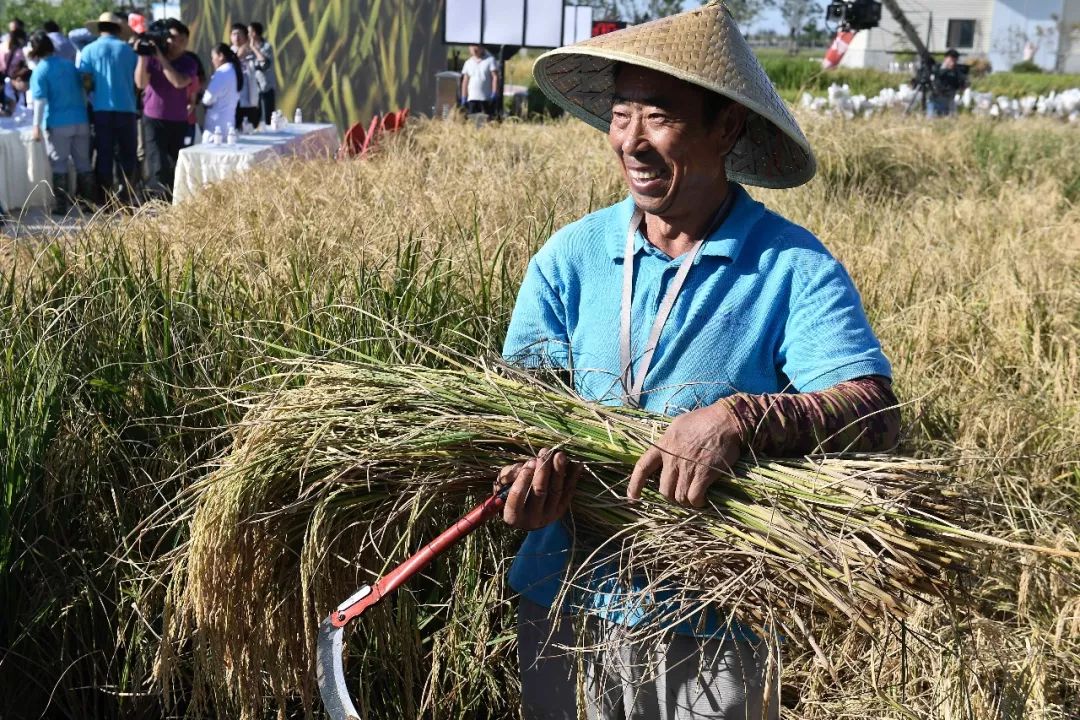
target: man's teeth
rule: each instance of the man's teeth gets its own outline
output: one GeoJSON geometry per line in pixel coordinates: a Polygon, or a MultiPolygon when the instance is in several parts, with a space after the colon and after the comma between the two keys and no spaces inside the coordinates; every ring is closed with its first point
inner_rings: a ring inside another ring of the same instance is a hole
{"type": "Polygon", "coordinates": [[[646,181],[659,178],[661,174],[660,171],[654,170],[629,170],[629,174],[632,179],[642,181],[646,181]]]}

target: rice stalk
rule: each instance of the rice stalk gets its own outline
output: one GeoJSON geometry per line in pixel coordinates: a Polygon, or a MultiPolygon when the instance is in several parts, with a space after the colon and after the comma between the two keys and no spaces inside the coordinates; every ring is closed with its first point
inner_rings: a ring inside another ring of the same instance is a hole
{"type": "Polygon", "coordinates": [[[256,399],[244,422],[235,429],[233,447],[219,468],[193,487],[188,501],[191,543],[179,556],[173,599],[180,622],[168,629],[174,643],[195,631],[212,645],[211,658],[231,671],[222,679],[249,703],[259,704],[256,678],[266,672],[282,694],[290,681],[310,688],[316,622],[349,586],[328,577],[330,566],[354,564],[374,577],[416,547],[423,535],[489,489],[497,468],[545,447],[558,447],[587,466],[572,507],[580,562],[566,587],[586,587],[596,571],[648,578],[646,591],[628,600],[655,619],[641,630],[648,637],[683,620],[695,621],[704,605],[720,606],[758,632],[804,636],[809,619],[825,614],[874,635],[880,619],[909,617],[921,598],[959,602],[956,580],[992,551],[1005,549],[1076,558],[1077,552],[1032,544],[1024,537],[997,538],[964,524],[978,509],[948,486],[948,466],[939,462],[877,456],[745,460],[711,488],[708,507],[701,511],[671,505],[651,488],[634,504],[622,498],[626,477],[640,454],[661,436],[665,419],[632,410],[586,404],[558,388],[506,367],[462,364],[443,369],[366,362],[344,363],[314,362],[280,378],[282,390],[256,399]]]}

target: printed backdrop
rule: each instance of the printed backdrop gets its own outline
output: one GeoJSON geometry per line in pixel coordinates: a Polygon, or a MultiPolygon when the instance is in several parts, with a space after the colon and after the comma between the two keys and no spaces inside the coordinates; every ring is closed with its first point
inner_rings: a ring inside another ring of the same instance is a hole
{"type": "Polygon", "coordinates": [[[302,107],[305,119],[334,122],[343,128],[358,120],[367,120],[375,113],[410,107],[413,111],[429,114],[434,103],[434,73],[444,69],[446,56],[440,26],[443,0],[182,0],[181,17],[192,30],[193,49],[209,64],[209,49],[218,42],[228,42],[231,23],[260,21],[276,53],[278,80],[277,105],[291,116],[295,107],[302,107]]]}

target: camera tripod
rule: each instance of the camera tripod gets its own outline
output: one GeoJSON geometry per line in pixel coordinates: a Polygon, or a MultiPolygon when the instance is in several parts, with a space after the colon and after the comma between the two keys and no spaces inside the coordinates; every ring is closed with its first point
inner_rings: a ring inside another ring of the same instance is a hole
{"type": "Polygon", "coordinates": [[[911,113],[917,104],[921,111],[925,114],[927,108],[928,96],[932,93],[933,89],[934,70],[933,66],[928,66],[924,63],[920,62],[915,75],[912,79],[911,83],[915,90],[915,93],[909,101],[904,112],[906,116],[911,113]]]}

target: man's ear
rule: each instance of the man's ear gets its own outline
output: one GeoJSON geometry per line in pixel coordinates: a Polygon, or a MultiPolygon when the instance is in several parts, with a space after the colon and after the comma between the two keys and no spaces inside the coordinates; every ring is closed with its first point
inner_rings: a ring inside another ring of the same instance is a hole
{"type": "Polygon", "coordinates": [[[731,152],[742,133],[745,124],[748,111],[746,107],[736,102],[732,102],[721,111],[715,121],[713,130],[720,149],[720,155],[725,156],[731,152]]]}

